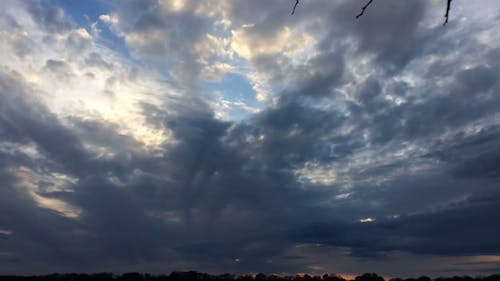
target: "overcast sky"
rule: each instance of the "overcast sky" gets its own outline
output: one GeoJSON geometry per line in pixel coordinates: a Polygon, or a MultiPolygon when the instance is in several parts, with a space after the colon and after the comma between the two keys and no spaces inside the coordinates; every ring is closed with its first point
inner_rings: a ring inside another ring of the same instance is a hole
{"type": "Polygon", "coordinates": [[[294,16],[290,15],[294,0],[27,0],[2,2],[0,14],[0,274],[25,274],[59,272],[135,271],[165,273],[175,270],[196,270],[214,273],[344,273],[377,272],[386,276],[477,274],[489,274],[500,271],[500,9],[497,0],[454,0],[448,24],[443,28],[445,0],[375,0],[360,19],[355,19],[365,0],[302,0],[294,16]]]}

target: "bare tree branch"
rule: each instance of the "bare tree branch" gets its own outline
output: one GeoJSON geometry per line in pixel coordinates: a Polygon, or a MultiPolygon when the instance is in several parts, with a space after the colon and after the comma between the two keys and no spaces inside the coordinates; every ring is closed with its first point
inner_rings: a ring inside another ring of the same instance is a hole
{"type": "MultiPolygon", "coordinates": [[[[447,24],[449,20],[449,16],[451,8],[451,4],[453,0],[447,0],[447,4],[445,16],[445,22],[444,20],[443,26],[447,24]]],[[[361,12],[357,15],[356,14],[356,19],[364,15],[365,10],[372,4],[373,0],[369,0],[362,8],[361,12]]],[[[291,14],[294,15],[297,5],[298,7],[299,1],[300,0],[295,0],[295,3],[293,7],[292,12],[291,14]]]]}
{"type": "Polygon", "coordinates": [[[447,24],[449,19],[449,13],[451,8],[451,4],[452,0],[447,0],[447,6],[445,16],[445,23],[444,21],[443,26],[447,24]]]}
{"type": "Polygon", "coordinates": [[[357,19],[363,15],[365,11],[370,5],[373,1],[374,0],[369,0],[365,6],[363,6],[361,11],[360,14],[357,15],[356,18],[357,19]]]}
{"type": "Polygon", "coordinates": [[[294,15],[297,5],[299,4],[299,0],[296,0],[295,5],[294,3],[293,9],[291,14],[294,15]]]}

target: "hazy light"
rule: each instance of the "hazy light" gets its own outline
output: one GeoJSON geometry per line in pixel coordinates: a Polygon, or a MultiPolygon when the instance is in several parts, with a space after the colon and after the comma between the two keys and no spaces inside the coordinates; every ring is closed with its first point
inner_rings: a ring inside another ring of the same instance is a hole
{"type": "Polygon", "coordinates": [[[364,223],[371,223],[375,221],[377,219],[369,217],[367,218],[365,218],[359,219],[359,222],[364,223]]]}

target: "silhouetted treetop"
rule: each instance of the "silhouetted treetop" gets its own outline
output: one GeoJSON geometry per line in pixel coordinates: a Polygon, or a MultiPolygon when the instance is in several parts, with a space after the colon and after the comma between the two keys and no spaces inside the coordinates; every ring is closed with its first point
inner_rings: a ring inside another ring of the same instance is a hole
{"type": "MultiPolygon", "coordinates": [[[[95,281],[217,281],[221,280],[228,281],[246,280],[251,281],[338,281],[348,281],[341,276],[334,274],[314,275],[303,274],[305,275],[282,276],[278,275],[268,275],[261,273],[254,275],[249,274],[237,276],[230,274],[213,275],[190,270],[189,272],[173,272],[169,275],[154,275],[135,272],[127,273],[120,275],[109,273],[83,274],[54,274],[39,276],[0,276],[0,281],[95,281]]],[[[445,278],[441,277],[433,279],[425,276],[417,278],[408,278],[404,279],[398,278],[392,278],[391,281],[486,281],[500,281],[500,274],[483,277],[479,277],[459,276],[445,278]]],[[[365,273],[350,281],[384,281],[384,278],[374,273],[365,273]]]]}

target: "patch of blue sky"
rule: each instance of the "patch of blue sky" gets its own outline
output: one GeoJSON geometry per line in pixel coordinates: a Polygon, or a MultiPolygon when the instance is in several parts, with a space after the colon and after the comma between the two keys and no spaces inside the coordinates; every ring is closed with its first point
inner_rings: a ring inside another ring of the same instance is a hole
{"type": "Polygon", "coordinates": [[[219,82],[203,82],[201,86],[203,90],[203,94],[207,95],[208,98],[212,100],[217,99],[222,99],[228,102],[232,105],[230,110],[228,110],[230,119],[242,120],[248,117],[254,113],[254,110],[262,110],[266,105],[256,99],[256,94],[248,80],[243,75],[235,73],[228,73],[219,82]]]}
{"type": "Polygon", "coordinates": [[[227,73],[221,80],[217,82],[207,82],[205,86],[208,91],[219,91],[224,92],[224,97],[229,100],[234,101],[243,99],[249,102],[255,103],[258,102],[255,98],[255,93],[251,85],[245,77],[239,74],[235,73],[227,73]]]}
{"type": "Polygon", "coordinates": [[[103,22],[98,22],[98,27],[100,31],[99,42],[109,48],[121,54],[125,58],[129,60],[133,61],[137,63],[138,61],[130,54],[129,49],[126,44],[123,38],[118,36],[113,32],[109,28],[107,25],[102,23],[103,22]]]}
{"type": "MultiPolygon", "coordinates": [[[[67,16],[73,21],[77,28],[86,28],[90,33],[92,24],[96,23],[99,30],[99,37],[97,42],[110,50],[117,53],[122,58],[134,64],[140,64],[145,63],[133,57],[124,39],[112,31],[108,25],[99,20],[100,15],[112,13],[116,7],[112,2],[100,0],[41,0],[48,6],[54,6],[62,8],[67,16]]],[[[222,99],[230,103],[230,109],[228,109],[229,118],[235,120],[241,120],[247,118],[257,110],[263,109],[266,105],[256,99],[256,94],[251,85],[243,75],[235,73],[228,73],[219,82],[210,82],[206,81],[201,83],[202,94],[211,100],[222,99]]],[[[170,72],[172,66],[164,61],[157,61],[155,62],[147,62],[163,75],[166,81],[172,82],[174,80],[170,72]]],[[[217,27],[216,35],[226,35],[227,31],[221,27],[217,27]]]]}
{"type": "Polygon", "coordinates": [[[109,2],[100,0],[44,0],[52,5],[50,6],[56,6],[61,8],[80,26],[85,26],[97,21],[100,15],[109,13],[113,9],[113,5],[109,2]]]}
{"type": "Polygon", "coordinates": [[[100,30],[98,42],[120,54],[125,59],[136,62],[130,54],[129,50],[123,38],[120,37],[110,30],[108,26],[99,20],[99,16],[111,13],[115,8],[112,2],[100,0],[43,0],[52,6],[56,6],[62,8],[72,21],[80,28],[84,28],[90,32],[92,24],[97,23],[97,28],[100,30]]]}

